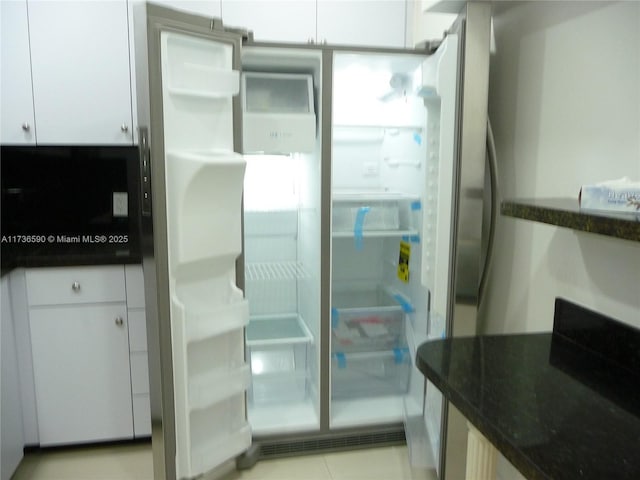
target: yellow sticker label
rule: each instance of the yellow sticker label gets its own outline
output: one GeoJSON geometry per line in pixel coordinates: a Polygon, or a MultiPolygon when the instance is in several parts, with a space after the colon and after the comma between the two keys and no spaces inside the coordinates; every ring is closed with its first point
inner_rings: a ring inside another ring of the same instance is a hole
{"type": "Polygon", "coordinates": [[[400,244],[398,266],[397,271],[397,275],[400,280],[405,283],[409,283],[409,264],[411,248],[410,243],[401,240],[400,244]]]}

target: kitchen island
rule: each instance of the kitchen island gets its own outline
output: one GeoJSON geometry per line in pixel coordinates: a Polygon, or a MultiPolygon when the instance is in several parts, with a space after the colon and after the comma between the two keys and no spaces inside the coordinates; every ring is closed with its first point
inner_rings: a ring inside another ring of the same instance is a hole
{"type": "Polygon", "coordinates": [[[468,420],[470,429],[466,478],[495,478],[496,448],[528,479],[636,479],[640,473],[640,331],[561,299],[557,299],[553,332],[549,333],[452,338],[428,342],[418,347],[416,363],[419,369],[468,420]]]}

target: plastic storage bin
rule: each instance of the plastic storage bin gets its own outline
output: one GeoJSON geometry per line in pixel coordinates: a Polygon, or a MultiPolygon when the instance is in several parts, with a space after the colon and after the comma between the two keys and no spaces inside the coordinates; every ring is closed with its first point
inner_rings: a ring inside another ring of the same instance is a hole
{"type": "Polygon", "coordinates": [[[390,200],[380,201],[345,201],[335,202],[333,206],[332,223],[333,231],[337,233],[342,232],[352,232],[381,231],[396,230],[400,229],[400,220],[399,205],[397,201],[390,200]]]}
{"type": "Polygon", "coordinates": [[[332,352],[350,353],[389,350],[406,347],[403,309],[395,300],[382,289],[378,288],[370,290],[346,292],[333,294],[332,321],[332,352]]]}
{"type": "Polygon", "coordinates": [[[332,398],[336,400],[363,397],[404,394],[408,391],[409,379],[411,364],[408,349],[404,348],[400,348],[392,350],[376,352],[347,354],[335,352],[332,356],[332,398]]]}
{"type": "Polygon", "coordinates": [[[247,346],[247,356],[251,366],[252,376],[251,383],[248,394],[250,403],[262,405],[267,404],[303,401],[307,394],[308,362],[309,346],[313,337],[300,317],[293,315],[289,317],[252,319],[246,330],[247,346]]]}

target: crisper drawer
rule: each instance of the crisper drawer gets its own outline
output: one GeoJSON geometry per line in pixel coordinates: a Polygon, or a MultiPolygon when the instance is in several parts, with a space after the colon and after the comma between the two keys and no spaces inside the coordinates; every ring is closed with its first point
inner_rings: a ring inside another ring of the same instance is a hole
{"type": "Polygon", "coordinates": [[[390,350],[402,346],[404,342],[404,315],[400,306],[384,306],[382,307],[375,307],[332,309],[332,351],[347,353],[383,350],[390,350]]]}
{"type": "Polygon", "coordinates": [[[399,205],[397,201],[389,200],[387,201],[376,201],[372,202],[362,201],[335,202],[333,206],[332,223],[333,232],[349,232],[385,230],[398,230],[400,227],[400,220],[399,205]]]}
{"type": "Polygon", "coordinates": [[[126,298],[123,266],[82,267],[44,268],[27,269],[26,274],[26,280],[29,306],[41,305],[55,305],[110,302],[125,302],[126,298]]]}
{"type": "Polygon", "coordinates": [[[393,349],[406,346],[405,337],[405,310],[400,302],[389,294],[383,287],[373,287],[360,290],[338,289],[332,293],[331,321],[332,325],[332,352],[350,353],[393,349]]]}
{"type": "Polygon", "coordinates": [[[373,396],[405,394],[408,390],[410,370],[411,366],[410,355],[407,348],[400,348],[386,351],[357,353],[350,354],[336,353],[332,355],[331,375],[332,393],[332,399],[347,399],[373,396]]]}

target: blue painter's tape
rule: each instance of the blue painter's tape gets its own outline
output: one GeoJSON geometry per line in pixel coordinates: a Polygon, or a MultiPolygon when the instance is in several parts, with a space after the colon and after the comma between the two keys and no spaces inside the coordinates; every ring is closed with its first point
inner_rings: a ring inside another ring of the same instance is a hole
{"type": "Polygon", "coordinates": [[[407,242],[409,242],[410,241],[410,237],[407,235],[403,235],[402,237],[402,241],[407,242]]]}
{"type": "Polygon", "coordinates": [[[394,356],[394,360],[395,364],[399,364],[403,363],[404,358],[404,354],[403,349],[398,348],[394,348],[393,350],[394,356]]]}
{"type": "Polygon", "coordinates": [[[419,133],[415,132],[414,131],[413,137],[414,141],[419,145],[423,144],[422,143],[422,137],[419,133]]]}
{"type": "Polygon", "coordinates": [[[337,308],[333,307],[331,309],[331,317],[332,327],[333,329],[337,328],[339,319],[339,312],[337,308]]]}
{"type": "Polygon", "coordinates": [[[363,246],[363,226],[365,219],[366,214],[370,211],[370,207],[360,207],[357,212],[354,227],[355,248],[358,250],[362,250],[363,246]]]}
{"type": "Polygon", "coordinates": [[[346,357],[344,353],[338,352],[339,353],[335,353],[336,361],[337,359],[338,368],[342,369],[346,368],[346,357]]]}
{"type": "Polygon", "coordinates": [[[403,296],[399,294],[394,294],[396,295],[393,295],[394,300],[399,304],[405,313],[411,313],[415,311],[414,308],[410,302],[406,300],[403,296]]]}
{"type": "Polygon", "coordinates": [[[411,210],[413,211],[417,211],[421,210],[421,201],[419,200],[417,200],[411,203],[411,210]]]}
{"type": "Polygon", "coordinates": [[[418,235],[412,235],[409,240],[410,240],[411,243],[419,244],[420,242],[420,236],[418,235]]]}

